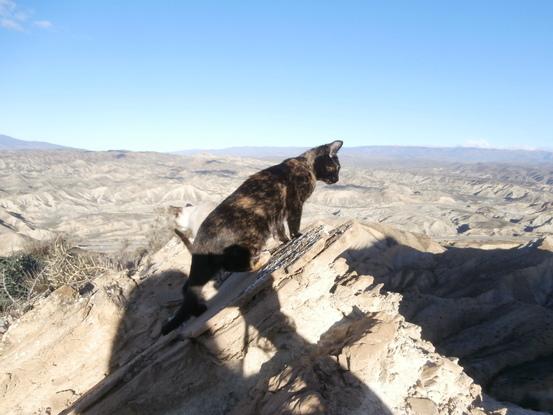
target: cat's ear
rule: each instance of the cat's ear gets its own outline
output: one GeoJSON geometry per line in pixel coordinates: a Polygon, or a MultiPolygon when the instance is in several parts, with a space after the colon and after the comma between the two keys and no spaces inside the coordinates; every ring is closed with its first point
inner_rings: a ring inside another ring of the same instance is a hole
{"type": "Polygon", "coordinates": [[[328,145],[330,158],[336,156],[336,154],[342,146],[343,145],[343,141],[339,140],[337,140],[333,142],[329,144],[328,145]]]}

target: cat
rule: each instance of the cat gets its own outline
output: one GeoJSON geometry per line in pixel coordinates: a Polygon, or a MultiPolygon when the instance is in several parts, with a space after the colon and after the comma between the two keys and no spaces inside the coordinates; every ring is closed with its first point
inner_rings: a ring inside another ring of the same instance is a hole
{"type": "Polygon", "coordinates": [[[169,206],[168,210],[170,215],[172,216],[175,227],[175,232],[179,232],[185,235],[189,241],[193,242],[193,240],[196,236],[200,226],[207,216],[217,205],[215,202],[203,202],[195,206],[188,202],[184,207],[169,206]]]}
{"type": "Polygon", "coordinates": [[[191,316],[198,316],[206,310],[206,306],[199,300],[202,287],[220,271],[243,272],[256,270],[259,266],[260,253],[271,234],[284,243],[290,240],[286,234],[284,222],[287,221],[290,237],[295,238],[300,236],[300,226],[303,204],[314,191],[317,179],[331,185],[339,180],[340,163],[336,154],[343,144],[339,139],[331,143],[313,148],[296,157],[287,159],[280,163],[253,174],[211,212],[202,223],[192,244],[182,232],[176,232],[191,251],[192,259],[189,276],[182,289],[184,298],[181,306],[173,318],[163,326],[161,331],[164,336],[172,331],[191,316]]]}

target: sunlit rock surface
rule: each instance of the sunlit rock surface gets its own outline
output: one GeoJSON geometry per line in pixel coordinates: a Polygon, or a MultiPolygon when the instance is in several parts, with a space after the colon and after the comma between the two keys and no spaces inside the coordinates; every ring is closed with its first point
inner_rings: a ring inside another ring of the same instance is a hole
{"type": "Polygon", "coordinates": [[[94,281],[94,289],[81,296],[67,287],[57,290],[11,326],[3,338],[0,354],[0,412],[14,414],[80,413],[95,414],[483,414],[529,414],[533,411],[516,406],[553,411],[550,368],[553,343],[551,241],[539,240],[509,249],[455,247],[447,249],[423,235],[405,232],[385,225],[352,222],[330,225],[322,222],[307,229],[302,237],[277,250],[264,269],[255,274],[232,274],[217,291],[212,286],[205,289],[210,302],[206,314],[183,325],[179,331],[163,338],[159,336],[161,323],[170,316],[180,302],[180,289],[191,260],[181,243],[174,239],[152,257],[145,258],[140,269],[130,277],[123,273],[103,276],[94,281]]]}

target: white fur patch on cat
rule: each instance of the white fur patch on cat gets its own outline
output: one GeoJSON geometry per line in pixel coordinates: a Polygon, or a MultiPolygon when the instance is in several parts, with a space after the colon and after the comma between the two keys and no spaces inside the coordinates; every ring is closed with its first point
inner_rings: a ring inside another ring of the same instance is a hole
{"type": "Polygon", "coordinates": [[[215,202],[204,202],[195,206],[189,203],[188,203],[183,207],[170,206],[169,211],[174,216],[175,226],[177,229],[186,235],[192,240],[194,239],[201,224],[207,216],[217,205],[215,202]]]}

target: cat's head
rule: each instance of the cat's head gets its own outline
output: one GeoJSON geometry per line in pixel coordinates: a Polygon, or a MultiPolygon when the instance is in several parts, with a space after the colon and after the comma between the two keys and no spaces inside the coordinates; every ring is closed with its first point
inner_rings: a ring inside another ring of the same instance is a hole
{"type": "Polygon", "coordinates": [[[317,147],[310,150],[303,154],[313,159],[313,167],[316,179],[324,182],[328,184],[332,184],[338,182],[339,178],[340,164],[337,154],[338,150],[342,147],[343,142],[339,140],[334,141],[334,142],[317,147]]]}

